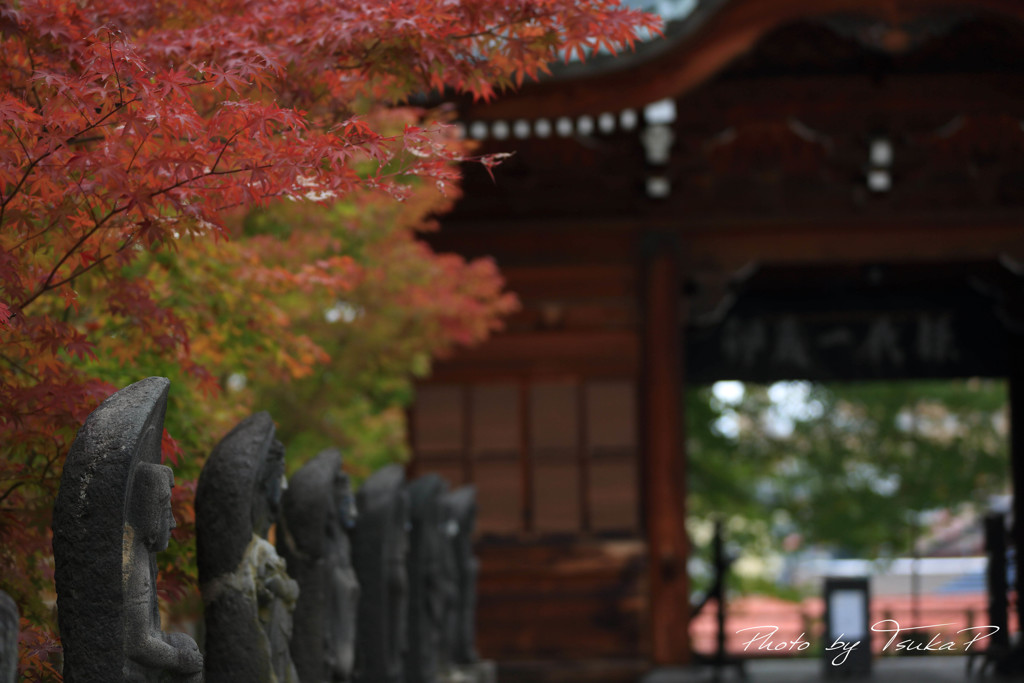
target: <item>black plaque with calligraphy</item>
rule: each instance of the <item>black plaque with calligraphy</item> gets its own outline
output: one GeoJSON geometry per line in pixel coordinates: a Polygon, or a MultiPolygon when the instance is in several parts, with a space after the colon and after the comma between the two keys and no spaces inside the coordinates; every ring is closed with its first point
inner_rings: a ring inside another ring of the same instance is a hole
{"type": "Polygon", "coordinates": [[[686,335],[687,381],[698,383],[729,379],[767,383],[786,379],[841,380],[1005,376],[1008,371],[1010,335],[1002,291],[993,292],[990,269],[961,267],[955,276],[947,270],[929,273],[922,268],[832,269],[811,268],[763,270],[738,289],[736,303],[721,319],[709,324],[691,324],[686,335]]]}

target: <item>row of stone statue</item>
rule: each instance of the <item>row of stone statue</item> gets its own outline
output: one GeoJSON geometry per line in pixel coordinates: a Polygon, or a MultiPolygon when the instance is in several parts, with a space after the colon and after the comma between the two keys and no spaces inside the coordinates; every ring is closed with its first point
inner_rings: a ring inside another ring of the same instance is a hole
{"type": "Polygon", "coordinates": [[[152,377],[118,391],[93,412],[77,435],[65,465],[53,520],[58,616],[64,652],[64,680],[69,683],[188,681],[214,683],[384,683],[494,680],[493,667],[477,660],[473,638],[476,568],[470,541],[475,517],[475,492],[469,487],[450,492],[441,478],[429,475],[406,484],[402,467],[389,465],[372,475],[353,496],[338,451],[324,451],[285,481],[284,452],[269,414],[259,413],[238,424],[213,450],[199,478],[195,503],[199,581],[204,604],[204,653],[188,634],[162,632],[156,594],[156,553],[166,548],[174,522],[170,509],[172,472],[159,462],[169,380],[152,377]],[[275,544],[267,537],[275,526],[275,544]]]}

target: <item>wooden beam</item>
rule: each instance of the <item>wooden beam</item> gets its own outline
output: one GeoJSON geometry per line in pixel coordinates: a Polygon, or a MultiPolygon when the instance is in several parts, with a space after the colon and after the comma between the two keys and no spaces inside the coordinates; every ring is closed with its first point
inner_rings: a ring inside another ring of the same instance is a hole
{"type": "Polygon", "coordinates": [[[569,263],[550,266],[509,266],[500,268],[509,289],[514,292],[524,301],[533,300],[611,298],[628,298],[635,301],[636,283],[636,273],[634,265],[625,262],[620,264],[579,264],[569,263]]]}
{"type": "Polygon", "coordinates": [[[863,73],[852,74],[798,75],[790,74],[753,79],[715,81],[705,85],[678,101],[675,127],[684,138],[719,133],[730,127],[758,121],[783,121],[795,119],[827,134],[838,131],[859,130],[871,125],[866,117],[882,115],[889,126],[914,129],[936,128],[957,116],[988,115],[1021,115],[1024,111],[1024,102],[1014,94],[1024,85],[1024,76],[1018,73],[951,74],[888,74],[882,79],[863,73]]]}
{"type": "Polygon", "coordinates": [[[1009,224],[986,224],[982,220],[972,225],[952,226],[913,221],[902,224],[891,221],[880,221],[880,226],[846,226],[836,223],[823,225],[817,230],[779,226],[776,230],[725,229],[687,234],[687,262],[698,268],[716,265],[732,270],[751,262],[818,263],[906,262],[955,261],[994,259],[1003,254],[1017,255],[1024,252],[1024,231],[1009,224]]]}
{"type": "Polygon", "coordinates": [[[649,558],[651,653],[655,664],[682,664],[688,662],[691,655],[688,632],[690,607],[687,568],[688,545],[685,529],[686,490],[683,421],[680,300],[681,296],[677,242],[672,239],[656,239],[647,257],[644,344],[644,464],[645,516],[649,558]]]}
{"type": "Polygon", "coordinates": [[[631,255],[635,253],[636,240],[631,231],[636,228],[637,218],[633,216],[615,221],[562,221],[556,218],[537,221],[461,221],[454,217],[446,220],[441,230],[423,238],[436,251],[454,251],[468,258],[494,257],[502,269],[520,266],[556,266],[578,263],[630,265],[631,255]]]}
{"type": "Polygon", "coordinates": [[[448,360],[437,362],[432,372],[430,382],[454,382],[466,380],[480,380],[515,379],[525,375],[533,377],[618,377],[635,375],[639,364],[639,336],[632,330],[611,330],[607,331],[559,331],[513,334],[499,334],[477,347],[460,351],[448,360]]]}
{"type": "MultiPolygon", "coordinates": [[[[766,218],[724,214],[701,216],[685,214],[685,207],[678,206],[664,214],[605,221],[599,225],[586,220],[498,221],[484,230],[478,223],[448,224],[430,242],[437,251],[453,251],[469,257],[493,255],[501,267],[524,272],[518,265],[538,262],[538,244],[543,244],[547,268],[586,262],[601,263],[608,274],[610,291],[614,275],[638,249],[641,229],[655,229],[678,233],[685,246],[686,262],[700,268],[702,263],[743,264],[752,260],[768,262],[774,260],[805,262],[819,260],[851,261],[872,260],[960,260],[993,257],[1003,253],[1024,257],[1024,232],[1020,228],[1024,215],[1021,210],[981,210],[903,213],[892,211],[839,211],[818,215],[791,215],[766,218]]],[[[537,292],[533,282],[526,291],[537,292]]]]}
{"type": "Polygon", "coordinates": [[[832,15],[847,14],[875,17],[894,24],[946,10],[962,9],[974,13],[992,13],[1007,21],[1024,22],[1024,6],[1017,0],[856,0],[834,0],[824,3],[819,0],[733,0],[716,4],[720,7],[697,30],[678,37],[663,49],[649,51],[650,57],[636,62],[612,62],[603,70],[576,69],[577,74],[528,84],[519,91],[488,103],[467,105],[463,108],[465,120],[531,118],[542,112],[546,117],[574,116],[641,107],[656,100],[680,97],[714,76],[735,59],[747,52],[763,37],[775,29],[790,23],[832,15]],[[630,64],[628,69],[618,64],[630,64]]]}

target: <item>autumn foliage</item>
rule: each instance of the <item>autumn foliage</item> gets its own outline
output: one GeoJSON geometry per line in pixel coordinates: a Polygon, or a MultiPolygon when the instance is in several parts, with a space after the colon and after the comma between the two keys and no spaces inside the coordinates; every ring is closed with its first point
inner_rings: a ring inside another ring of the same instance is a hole
{"type": "MultiPolygon", "coordinates": [[[[657,19],[604,0],[372,0],[356,3],[335,0],[15,0],[0,7],[0,455],[0,585],[13,594],[26,616],[21,668],[28,681],[53,677],[52,563],[48,533],[52,502],[70,439],[90,411],[115,389],[148,374],[166,374],[175,381],[165,453],[179,467],[178,512],[187,544],[190,479],[218,430],[264,398],[280,410],[305,401],[307,419],[281,428],[301,445],[321,431],[340,439],[360,425],[397,423],[395,408],[408,398],[408,376],[429,366],[429,357],[452,344],[478,342],[514,304],[493,265],[434,254],[414,238],[457,195],[457,165],[470,151],[455,137],[446,108],[414,108],[408,100],[440,102],[451,93],[483,98],[538,74],[562,55],[630,45],[639,29],[656,29],[657,19]]],[[[188,586],[171,581],[172,597],[186,594],[188,586]]]]}

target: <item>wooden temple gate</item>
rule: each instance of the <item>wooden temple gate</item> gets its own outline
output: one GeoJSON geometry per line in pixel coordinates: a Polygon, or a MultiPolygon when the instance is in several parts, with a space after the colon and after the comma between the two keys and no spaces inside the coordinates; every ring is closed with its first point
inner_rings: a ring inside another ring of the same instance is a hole
{"type": "MultiPolygon", "coordinates": [[[[523,307],[492,341],[443,361],[420,387],[412,414],[413,468],[479,487],[482,567],[479,624],[481,649],[498,660],[623,660],[647,665],[688,661],[689,596],[685,527],[686,465],[682,395],[686,383],[731,379],[1010,376],[1014,434],[1024,434],[1020,340],[1024,315],[1024,4],[1009,0],[705,0],[684,20],[668,27],[666,39],[643,44],[634,55],[565,66],[548,79],[485,105],[465,104],[460,118],[483,152],[515,152],[495,172],[494,182],[481,168],[466,168],[465,196],[430,241],[436,250],[495,258],[523,307]]],[[[1013,438],[1014,488],[1021,491],[1024,442],[1013,438]]]]}

